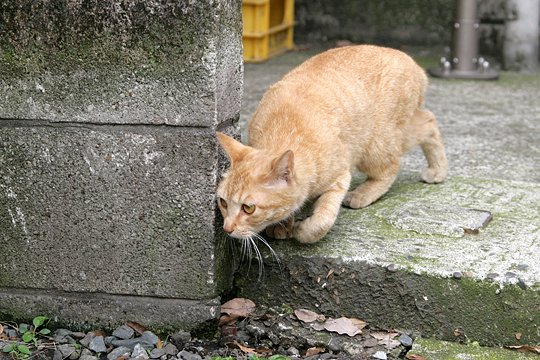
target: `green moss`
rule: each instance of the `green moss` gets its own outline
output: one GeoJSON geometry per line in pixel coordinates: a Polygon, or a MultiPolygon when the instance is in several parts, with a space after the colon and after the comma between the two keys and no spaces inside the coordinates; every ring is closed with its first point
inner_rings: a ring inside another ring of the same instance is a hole
{"type": "Polygon", "coordinates": [[[466,345],[430,339],[418,338],[415,342],[413,348],[409,353],[420,355],[427,359],[434,360],[454,360],[458,359],[479,360],[510,360],[533,359],[537,359],[538,355],[522,353],[501,348],[489,348],[479,346],[473,343],[466,345]]]}

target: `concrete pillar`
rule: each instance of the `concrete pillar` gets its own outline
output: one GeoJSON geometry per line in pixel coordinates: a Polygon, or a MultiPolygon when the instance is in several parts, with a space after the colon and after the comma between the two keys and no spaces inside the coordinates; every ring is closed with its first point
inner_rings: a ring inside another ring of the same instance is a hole
{"type": "Polygon", "coordinates": [[[3,6],[0,15],[0,314],[3,318],[48,315],[62,323],[114,326],[127,320],[138,321],[148,326],[164,325],[191,328],[219,316],[219,293],[230,285],[231,271],[225,252],[217,248],[216,241],[220,236],[214,191],[225,162],[214,136],[216,130],[233,132],[232,125],[238,120],[242,87],[241,0],[185,0],[168,2],[149,0],[132,1],[18,0],[3,6]]]}
{"type": "Polygon", "coordinates": [[[507,70],[522,71],[535,71],[538,69],[539,55],[540,0],[506,0],[506,9],[507,17],[505,29],[505,35],[503,47],[503,58],[504,66],[507,70]]]}

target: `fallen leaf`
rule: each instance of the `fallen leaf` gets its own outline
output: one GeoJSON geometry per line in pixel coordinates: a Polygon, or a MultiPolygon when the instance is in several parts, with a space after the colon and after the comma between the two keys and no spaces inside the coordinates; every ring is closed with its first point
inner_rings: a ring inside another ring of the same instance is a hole
{"type": "Polygon", "coordinates": [[[298,319],[304,322],[309,323],[316,321],[319,317],[319,314],[316,313],[310,310],[304,309],[298,309],[294,311],[294,313],[298,319]]]}
{"type": "Polygon", "coordinates": [[[255,353],[255,350],[256,349],[245,346],[244,346],[239,343],[235,341],[234,343],[242,352],[247,353],[255,353]]]}
{"type": "Polygon", "coordinates": [[[146,328],[142,325],[138,323],[130,321],[128,321],[124,324],[130,327],[136,332],[140,335],[142,335],[146,330],[146,328]]]}
{"type": "Polygon", "coordinates": [[[538,354],[540,354],[540,346],[520,345],[516,345],[518,346],[505,346],[505,348],[518,351],[521,352],[528,352],[538,354]]]}
{"type": "Polygon", "coordinates": [[[156,348],[158,349],[162,349],[163,347],[163,341],[162,343],[161,339],[158,338],[158,343],[157,341],[156,348]]]}
{"type": "Polygon", "coordinates": [[[232,317],[228,315],[224,314],[223,316],[222,314],[219,320],[219,325],[220,327],[226,325],[231,325],[237,322],[237,318],[236,317],[232,317]]]}
{"type": "Polygon", "coordinates": [[[326,276],[327,280],[334,272],[334,269],[332,269],[334,268],[330,269],[326,276]]]}
{"type": "Polygon", "coordinates": [[[377,339],[379,344],[384,346],[389,349],[393,349],[397,347],[401,344],[400,341],[393,339],[400,334],[393,332],[386,333],[384,332],[374,332],[370,333],[371,336],[377,339]]]}
{"type": "Polygon", "coordinates": [[[364,321],[359,319],[354,318],[350,318],[350,319],[355,326],[360,329],[362,329],[368,324],[364,321]]]}
{"type": "Polygon", "coordinates": [[[1,323],[0,325],[0,335],[3,333],[4,329],[3,325],[1,323]]]}
{"type": "Polygon", "coordinates": [[[345,317],[343,317],[336,319],[329,319],[325,322],[324,327],[327,331],[336,332],[339,334],[346,334],[350,336],[354,336],[361,333],[361,329],[356,326],[350,319],[345,317]]]}
{"type": "Polygon", "coordinates": [[[406,355],[406,359],[411,360],[426,360],[423,356],[416,354],[412,354],[410,353],[406,355]]]}
{"type": "Polygon", "coordinates": [[[234,298],[221,306],[221,312],[227,314],[232,317],[236,318],[241,317],[246,317],[254,310],[256,306],[254,302],[248,299],[242,298],[234,298]]]}
{"type": "Polygon", "coordinates": [[[323,323],[319,323],[313,322],[315,323],[310,323],[311,328],[315,329],[313,330],[320,331],[325,330],[325,324],[323,323]]]}
{"type": "Polygon", "coordinates": [[[306,350],[306,352],[305,356],[307,357],[319,354],[325,352],[326,350],[325,348],[317,347],[311,347],[306,350]]]}
{"type": "Polygon", "coordinates": [[[515,334],[515,338],[518,340],[520,340],[522,336],[522,333],[519,332],[515,334]]]}
{"type": "Polygon", "coordinates": [[[105,338],[108,335],[102,330],[97,330],[93,331],[96,337],[97,336],[101,336],[105,338]]]}

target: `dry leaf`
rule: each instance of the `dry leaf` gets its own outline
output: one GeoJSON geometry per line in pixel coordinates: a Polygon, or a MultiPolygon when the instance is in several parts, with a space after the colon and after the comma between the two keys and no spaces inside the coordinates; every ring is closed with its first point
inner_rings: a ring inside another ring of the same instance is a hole
{"type": "Polygon", "coordinates": [[[304,309],[298,309],[294,311],[294,313],[298,319],[304,322],[309,323],[316,321],[319,317],[319,314],[316,313],[310,310],[304,309]]]}
{"type": "Polygon", "coordinates": [[[162,343],[161,339],[158,338],[158,343],[157,341],[156,348],[158,349],[162,349],[163,347],[163,341],[162,343]]]}
{"type": "Polygon", "coordinates": [[[319,354],[325,352],[326,350],[325,348],[317,347],[312,347],[308,349],[307,348],[305,356],[307,357],[319,354]]]}
{"type": "Polygon", "coordinates": [[[234,318],[243,317],[247,317],[254,310],[256,306],[254,302],[248,299],[242,298],[236,298],[227,302],[221,306],[221,312],[229,315],[234,318]]]}
{"type": "Polygon", "coordinates": [[[330,269],[326,276],[327,280],[334,272],[334,269],[332,269],[334,268],[330,269]]]}
{"type": "Polygon", "coordinates": [[[237,322],[237,318],[236,317],[232,317],[228,315],[224,314],[223,316],[222,314],[219,320],[219,325],[220,327],[226,325],[231,325],[237,322]]]}
{"type": "Polygon", "coordinates": [[[520,340],[522,336],[522,333],[519,332],[515,334],[515,338],[518,340],[520,340]]]}
{"type": "Polygon", "coordinates": [[[102,330],[95,330],[92,332],[96,335],[94,336],[102,336],[104,338],[108,335],[102,330]]]}
{"type": "Polygon", "coordinates": [[[406,355],[406,359],[411,360],[426,360],[423,356],[415,354],[412,354],[410,353],[406,355]]]}
{"type": "Polygon", "coordinates": [[[516,345],[518,346],[505,346],[505,348],[518,351],[521,352],[528,352],[538,354],[540,354],[540,346],[520,345],[516,345]]]}
{"type": "Polygon", "coordinates": [[[142,335],[146,330],[146,328],[142,325],[136,322],[128,321],[124,324],[130,327],[136,332],[140,335],[142,335]]]}
{"type": "Polygon", "coordinates": [[[0,325],[0,335],[3,333],[4,329],[3,325],[1,323],[0,325]]]}
{"type": "Polygon", "coordinates": [[[362,329],[368,324],[364,321],[359,319],[354,318],[350,318],[350,319],[355,326],[360,329],[362,329]]]}
{"type": "Polygon", "coordinates": [[[339,334],[346,334],[350,336],[354,336],[361,333],[361,329],[356,326],[349,318],[342,317],[337,319],[328,319],[325,323],[324,328],[329,331],[336,332],[339,334]]]}
{"type": "Polygon", "coordinates": [[[234,343],[242,352],[247,353],[255,353],[255,350],[256,349],[245,346],[244,346],[239,343],[235,341],[234,343]]]}
{"type": "Polygon", "coordinates": [[[377,339],[379,344],[384,346],[389,349],[393,349],[400,345],[400,341],[393,339],[400,334],[393,332],[386,333],[384,332],[373,332],[369,334],[371,335],[371,336],[377,339]]]}

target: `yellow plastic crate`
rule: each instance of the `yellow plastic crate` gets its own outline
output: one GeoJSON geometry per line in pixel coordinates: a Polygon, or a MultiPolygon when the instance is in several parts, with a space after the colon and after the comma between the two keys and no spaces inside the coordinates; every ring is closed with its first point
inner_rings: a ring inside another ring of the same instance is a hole
{"type": "Polygon", "coordinates": [[[259,62],[264,61],[271,57],[284,52],[293,48],[294,10],[294,0],[243,0],[242,5],[243,31],[244,61],[249,62],[259,62]]]}

